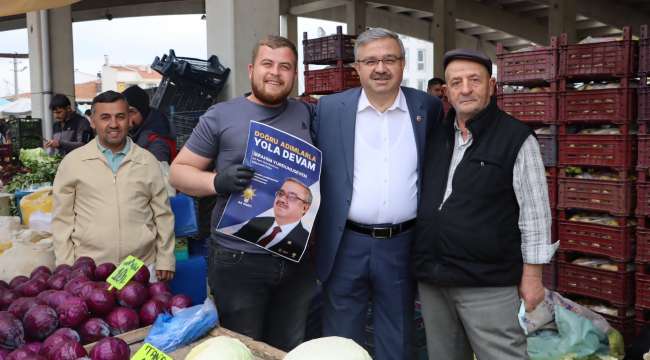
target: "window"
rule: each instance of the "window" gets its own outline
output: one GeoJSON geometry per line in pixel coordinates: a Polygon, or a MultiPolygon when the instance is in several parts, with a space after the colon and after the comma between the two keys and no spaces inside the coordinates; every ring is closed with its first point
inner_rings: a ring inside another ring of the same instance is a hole
{"type": "Polygon", "coordinates": [[[425,50],[423,49],[418,49],[417,52],[417,70],[420,71],[424,71],[425,67],[425,50]]]}
{"type": "Polygon", "coordinates": [[[408,87],[409,85],[409,80],[405,78],[402,81],[401,86],[408,87]]]}
{"type": "Polygon", "coordinates": [[[423,79],[419,79],[418,82],[418,87],[417,87],[419,90],[426,91],[425,86],[425,80],[423,79]]]}

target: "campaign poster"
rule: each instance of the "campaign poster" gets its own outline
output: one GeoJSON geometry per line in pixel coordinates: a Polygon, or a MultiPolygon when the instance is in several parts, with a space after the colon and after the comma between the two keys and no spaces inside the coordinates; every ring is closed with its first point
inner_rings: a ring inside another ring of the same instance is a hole
{"type": "Polygon", "coordinates": [[[290,134],[259,122],[252,121],[249,130],[248,140],[244,163],[255,170],[255,174],[249,187],[242,192],[230,195],[222,216],[216,230],[223,234],[241,239],[294,262],[299,262],[306,251],[308,241],[320,203],[321,151],[303,140],[290,134]]]}

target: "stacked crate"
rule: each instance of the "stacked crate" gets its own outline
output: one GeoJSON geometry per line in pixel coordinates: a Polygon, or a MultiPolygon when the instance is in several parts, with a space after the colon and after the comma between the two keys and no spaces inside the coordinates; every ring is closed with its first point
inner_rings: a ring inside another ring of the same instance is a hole
{"type": "Polygon", "coordinates": [[[648,129],[650,125],[650,38],[648,34],[648,25],[641,26],[639,49],[639,72],[640,84],[638,90],[638,112],[637,117],[639,124],[638,147],[638,159],[637,168],[638,172],[637,191],[637,208],[636,213],[638,217],[636,252],[636,263],[637,268],[636,277],[636,312],[637,330],[650,324],[650,224],[648,220],[650,216],[650,178],[648,177],[650,169],[650,133],[648,129]]]}
{"type": "Polygon", "coordinates": [[[303,43],[305,92],[302,96],[317,95],[322,95],[340,92],[360,85],[359,77],[356,71],[351,65],[354,61],[354,47],[356,36],[342,34],[342,27],[337,25],[337,34],[313,39],[308,39],[307,32],[303,32],[303,43]],[[309,70],[309,65],[326,65],[326,68],[314,70],[309,70]]]}
{"type": "Polygon", "coordinates": [[[627,340],[634,336],[634,252],[635,224],[634,213],[635,193],[634,172],[636,161],[636,136],[631,133],[636,124],[636,89],[630,85],[636,74],[637,43],[631,39],[630,28],[624,28],[622,40],[582,44],[568,44],[565,34],[560,38],[558,107],[559,111],[558,194],[560,253],[558,257],[558,290],[583,303],[602,302],[613,311],[603,314],[611,325],[621,331],[627,340]],[[594,258],[588,263],[573,263],[579,259],[594,258]],[[586,129],[606,125],[611,129],[588,130],[586,129]],[[584,86],[585,90],[577,90],[576,85],[584,86]],[[587,90],[592,86],[598,89],[587,90]]]}
{"type": "MultiPolygon", "coordinates": [[[[537,135],[546,171],[550,204],[553,216],[552,235],[554,243],[557,238],[557,221],[556,217],[557,191],[557,126],[558,122],[556,92],[557,87],[556,74],[558,55],[557,39],[552,37],[550,47],[539,47],[526,51],[506,53],[500,43],[497,47],[497,66],[498,72],[497,101],[500,108],[514,117],[528,124],[537,132],[545,130],[537,135]]],[[[556,264],[553,262],[544,268],[544,284],[547,288],[555,290],[556,285],[556,264]]]]}

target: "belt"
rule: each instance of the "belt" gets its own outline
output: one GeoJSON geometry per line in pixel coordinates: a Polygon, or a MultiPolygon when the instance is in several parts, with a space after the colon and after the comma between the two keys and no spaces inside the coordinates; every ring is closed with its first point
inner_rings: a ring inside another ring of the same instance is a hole
{"type": "Polygon", "coordinates": [[[371,237],[380,239],[393,237],[411,228],[415,225],[416,219],[412,219],[399,224],[387,225],[369,225],[357,223],[350,220],[346,220],[346,228],[359,233],[370,235],[371,237]]]}

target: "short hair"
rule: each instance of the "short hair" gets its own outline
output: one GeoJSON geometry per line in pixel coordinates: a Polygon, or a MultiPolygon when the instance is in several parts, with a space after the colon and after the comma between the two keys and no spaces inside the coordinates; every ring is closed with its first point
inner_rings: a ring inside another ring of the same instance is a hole
{"type": "Polygon", "coordinates": [[[305,200],[306,203],[311,204],[313,200],[313,196],[311,190],[308,186],[298,179],[294,177],[290,177],[286,178],[283,184],[287,182],[293,182],[301,186],[306,189],[308,194],[306,199],[305,200]]]}
{"type": "Polygon", "coordinates": [[[123,101],[128,104],[128,103],[124,95],[118,92],[111,90],[100,93],[94,97],[92,102],[91,109],[91,114],[95,114],[95,105],[98,103],[113,103],[119,101],[123,101]]]}
{"type": "Polygon", "coordinates": [[[266,46],[272,49],[285,48],[289,48],[293,54],[295,59],[296,65],[297,66],[298,53],[295,44],[288,39],[284,37],[275,35],[268,35],[259,41],[258,42],[253,49],[252,54],[252,59],[251,63],[254,64],[258,54],[260,46],[266,46]]]}
{"type": "Polygon", "coordinates": [[[428,81],[427,88],[428,89],[435,85],[444,85],[445,83],[446,82],[442,79],[437,77],[433,77],[428,81]]]}
{"type": "Polygon", "coordinates": [[[357,37],[354,48],[354,52],[355,60],[359,60],[358,57],[358,50],[360,47],[377,40],[389,38],[389,39],[393,39],[399,44],[400,50],[400,54],[401,58],[405,58],[405,51],[404,46],[398,34],[389,30],[382,28],[376,27],[378,28],[371,28],[363,32],[357,37]]]}
{"type": "Polygon", "coordinates": [[[66,108],[72,105],[71,104],[71,103],[67,96],[62,94],[56,94],[52,96],[49,106],[49,109],[53,111],[53,110],[61,108],[66,108]]]}

